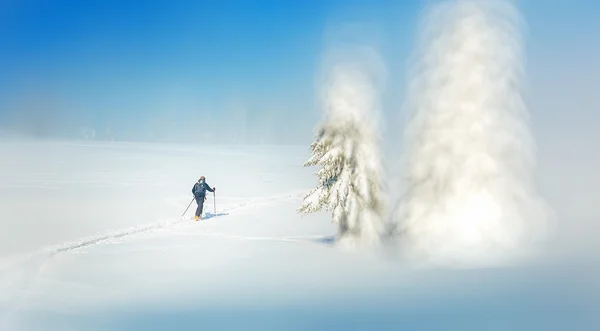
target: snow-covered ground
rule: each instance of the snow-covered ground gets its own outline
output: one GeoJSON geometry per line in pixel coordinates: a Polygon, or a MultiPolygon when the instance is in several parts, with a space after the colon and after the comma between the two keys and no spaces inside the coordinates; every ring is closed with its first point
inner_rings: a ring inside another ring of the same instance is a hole
{"type": "Polygon", "coordinates": [[[560,163],[545,163],[541,176],[544,192],[559,214],[561,228],[547,255],[524,266],[470,270],[413,270],[388,254],[338,251],[330,243],[336,230],[325,213],[301,217],[296,212],[303,193],[314,185],[313,169],[301,168],[308,155],[307,146],[239,146],[199,147],[147,144],[67,142],[1,142],[0,151],[0,329],[17,330],[355,330],[600,330],[600,273],[597,255],[597,210],[580,211],[590,206],[595,191],[572,190],[573,181],[557,180],[560,163]],[[190,201],[192,184],[202,175],[217,189],[215,215],[213,195],[206,202],[207,220],[193,222],[194,202],[182,220],[181,215],[190,201]],[[569,202],[579,196],[579,209],[569,202]]]}

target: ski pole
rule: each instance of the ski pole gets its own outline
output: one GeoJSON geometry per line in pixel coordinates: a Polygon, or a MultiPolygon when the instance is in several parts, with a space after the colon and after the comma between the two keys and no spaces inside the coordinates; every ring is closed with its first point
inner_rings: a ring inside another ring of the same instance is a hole
{"type": "Polygon", "coordinates": [[[213,192],[213,199],[214,207],[214,211],[215,217],[217,213],[216,212],[216,192],[213,192]]]}
{"type": "Polygon", "coordinates": [[[192,201],[191,199],[190,203],[184,212],[181,217],[183,217],[191,205],[194,200],[194,198],[192,198],[192,201]]]}

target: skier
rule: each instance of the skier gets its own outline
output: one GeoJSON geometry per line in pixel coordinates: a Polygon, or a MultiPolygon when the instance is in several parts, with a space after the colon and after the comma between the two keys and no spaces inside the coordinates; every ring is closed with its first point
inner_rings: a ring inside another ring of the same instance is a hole
{"type": "Polygon", "coordinates": [[[203,204],[206,199],[206,190],[211,192],[215,192],[216,187],[211,188],[206,182],[204,176],[201,176],[197,183],[195,183],[192,189],[192,192],[194,196],[198,206],[195,215],[195,220],[198,221],[202,214],[203,208],[203,204]]]}

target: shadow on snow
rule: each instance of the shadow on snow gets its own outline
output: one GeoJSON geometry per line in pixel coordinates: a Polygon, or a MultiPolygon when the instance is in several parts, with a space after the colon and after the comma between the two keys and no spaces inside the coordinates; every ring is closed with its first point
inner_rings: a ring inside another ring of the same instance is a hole
{"type": "Polygon", "coordinates": [[[333,245],[336,241],[336,237],[334,236],[327,236],[311,240],[316,243],[327,245],[333,245]]]}
{"type": "Polygon", "coordinates": [[[203,218],[200,220],[207,220],[212,218],[222,216],[226,216],[230,214],[228,213],[218,213],[214,214],[209,212],[207,212],[203,218]]]}

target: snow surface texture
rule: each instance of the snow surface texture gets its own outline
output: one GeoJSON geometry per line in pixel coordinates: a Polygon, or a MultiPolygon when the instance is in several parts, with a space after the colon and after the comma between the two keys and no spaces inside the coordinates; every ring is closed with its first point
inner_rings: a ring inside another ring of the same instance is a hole
{"type": "MultiPolygon", "coordinates": [[[[588,210],[589,225],[567,215],[563,229],[577,229],[557,247],[550,261],[535,260],[531,265],[488,270],[415,270],[378,254],[346,253],[331,246],[336,229],[324,212],[301,217],[295,212],[304,192],[312,186],[313,174],[301,165],[306,156],[306,146],[257,147],[245,146],[197,147],[149,144],[57,142],[0,142],[0,257],[0,330],[22,331],[49,330],[396,330],[405,328],[412,330],[598,330],[599,288],[597,230],[598,209],[588,210]],[[191,187],[202,174],[210,185],[217,187],[215,216],[211,194],[207,203],[207,220],[191,221],[193,204],[184,219],[180,217],[191,198],[191,187]]],[[[557,159],[543,178],[549,184],[564,170],[557,159]]],[[[565,195],[562,184],[551,188],[558,198],[565,195]]],[[[570,161],[588,165],[590,160],[574,157],[570,161]]],[[[560,211],[572,212],[568,199],[560,211]]],[[[565,183],[574,192],[583,192],[565,183]]]]}
{"type": "Polygon", "coordinates": [[[344,60],[332,63],[326,74],[322,98],[324,118],[318,127],[316,140],[311,147],[312,156],[304,165],[308,167],[317,166],[321,168],[317,171],[318,186],[309,192],[299,210],[303,214],[319,211],[323,208],[331,212],[333,222],[338,225],[340,248],[371,247],[379,243],[383,226],[384,199],[382,190],[383,170],[380,148],[379,117],[380,112],[378,82],[380,73],[373,70],[372,62],[381,63],[374,52],[368,48],[364,48],[362,57],[358,56],[351,60],[344,60]]]}
{"type": "Polygon", "coordinates": [[[432,7],[423,24],[420,49],[409,92],[408,110],[415,113],[408,126],[405,166],[408,190],[397,216],[400,226],[402,246],[415,260],[450,265],[482,265],[513,262],[515,258],[527,255],[533,246],[547,236],[552,216],[551,210],[536,190],[534,179],[536,163],[536,148],[528,124],[528,113],[522,97],[523,51],[520,31],[522,22],[517,9],[508,1],[457,0],[438,4],[432,7]]]}

